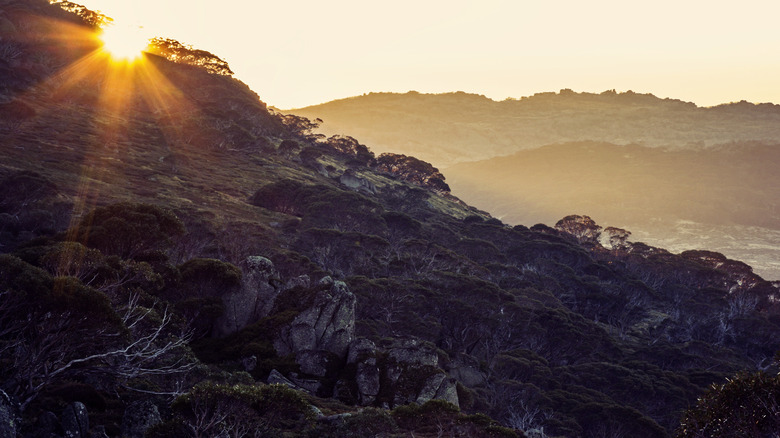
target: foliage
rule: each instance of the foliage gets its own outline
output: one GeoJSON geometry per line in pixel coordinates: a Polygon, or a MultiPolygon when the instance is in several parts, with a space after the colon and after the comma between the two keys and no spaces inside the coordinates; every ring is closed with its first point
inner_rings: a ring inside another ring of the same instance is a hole
{"type": "Polygon", "coordinates": [[[768,436],[780,430],[780,376],[761,372],[751,374],[743,373],[729,379],[724,384],[712,385],[709,391],[699,398],[697,405],[686,412],[676,433],[679,438],[696,438],[729,436],[752,437],[761,437],[768,436]]]}
{"type": "Polygon", "coordinates": [[[69,233],[86,246],[96,248],[106,254],[117,255],[123,258],[133,258],[154,250],[165,249],[171,246],[173,242],[173,238],[184,233],[185,229],[183,224],[175,214],[168,209],[149,204],[127,203],[118,203],[95,209],[82,218],[76,228],[69,233]]]}
{"type": "Polygon", "coordinates": [[[239,385],[229,386],[205,382],[196,386],[173,402],[172,407],[180,417],[190,436],[217,436],[223,434],[234,436],[243,436],[249,432],[257,436],[280,436],[286,431],[304,432],[313,425],[314,414],[310,406],[299,393],[283,385],[239,385]]]}
{"type": "Polygon", "coordinates": [[[148,49],[150,53],[161,56],[173,62],[199,67],[212,74],[227,76],[232,76],[233,72],[226,61],[207,51],[193,48],[192,46],[183,44],[176,40],[168,38],[155,37],[151,40],[148,49]]]}
{"type": "Polygon", "coordinates": [[[57,5],[65,10],[73,13],[80,17],[85,24],[97,28],[106,26],[113,22],[113,18],[107,16],[97,11],[91,10],[82,5],[66,0],[53,0],[52,3],[57,5]]]}

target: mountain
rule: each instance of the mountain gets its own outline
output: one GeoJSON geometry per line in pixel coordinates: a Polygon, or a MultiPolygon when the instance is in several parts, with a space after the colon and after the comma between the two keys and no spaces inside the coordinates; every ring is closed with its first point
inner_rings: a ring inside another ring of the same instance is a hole
{"type": "Polygon", "coordinates": [[[484,161],[458,164],[447,169],[448,183],[460,197],[510,223],[548,223],[572,211],[584,212],[601,222],[613,224],[632,230],[641,230],[646,241],[679,245],[685,249],[706,247],[746,261],[769,278],[780,278],[780,265],[776,264],[780,251],[777,234],[780,229],[780,178],[775,170],[776,163],[780,162],[780,146],[746,142],[705,148],[678,150],[593,142],[577,142],[546,146],[484,161]]]}
{"type": "Polygon", "coordinates": [[[319,131],[327,135],[348,134],[359,138],[377,152],[390,152],[412,155],[443,168],[462,162],[483,160],[555,143],[593,141],[620,144],[637,144],[649,147],[699,148],[744,141],[756,141],[777,144],[780,140],[780,106],[771,104],[734,103],[704,108],[691,103],[631,92],[617,93],[613,90],[596,94],[562,90],[558,93],[551,92],[497,102],[483,96],[460,92],[443,94],[397,93],[372,93],[289,111],[295,114],[323,121],[319,131]]]}
{"type": "Polygon", "coordinates": [[[688,436],[731,412],[741,414],[723,427],[733,435],[747,427],[770,432],[776,413],[763,414],[764,389],[773,389],[773,356],[780,347],[780,291],[744,264],[710,250],[676,254],[629,239],[627,230],[600,226],[587,216],[568,215],[552,226],[510,226],[454,197],[435,166],[409,155],[379,156],[351,136],[323,139],[312,132],[315,124],[303,117],[272,111],[212,54],[163,40],[178,56],[159,50],[133,65],[112,62],[94,41],[96,13],[64,2],[72,14],[44,1],[3,2],[0,23],[0,82],[3,99],[0,150],[0,436],[118,436],[131,437],[302,436],[645,437],[688,436]],[[719,402],[719,396],[746,381],[752,385],[744,400],[719,402]],[[759,419],[741,415],[746,408],[759,419]]]}
{"type": "Polygon", "coordinates": [[[297,114],[323,119],[320,132],[356,135],[375,150],[412,155],[441,166],[455,195],[511,224],[549,223],[573,211],[631,230],[640,240],[678,252],[704,247],[746,261],[767,278],[780,279],[780,219],[777,208],[778,179],[771,166],[778,161],[780,105],[741,102],[701,108],[691,103],[630,92],[578,93],[563,89],[558,93],[540,93],[520,99],[498,102],[473,94],[374,93],[296,110],[297,114]]]}

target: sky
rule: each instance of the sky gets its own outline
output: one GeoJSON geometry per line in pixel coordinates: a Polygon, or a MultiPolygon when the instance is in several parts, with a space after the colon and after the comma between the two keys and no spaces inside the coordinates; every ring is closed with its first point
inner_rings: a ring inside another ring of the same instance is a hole
{"type": "Polygon", "coordinates": [[[400,0],[380,2],[368,0],[288,1],[208,0],[76,0],[91,9],[99,10],[121,22],[142,26],[152,36],[165,36],[213,53],[227,61],[237,77],[251,87],[265,103],[281,109],[297,108],[370,92],[404,92],[412,90],[427,93],[465,91],[501,100],[568,88],[578,92],[631,91],[690,101],[702,106],[739,101],[780,103],[780,0],[643,1],[521,0],[400,0]]]}

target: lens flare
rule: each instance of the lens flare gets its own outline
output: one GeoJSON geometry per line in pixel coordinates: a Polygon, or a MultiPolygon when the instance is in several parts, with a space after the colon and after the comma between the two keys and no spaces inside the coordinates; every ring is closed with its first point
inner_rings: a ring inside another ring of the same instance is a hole
{"type": "Polygon", "coordinates": [[[149,42],[149,37],[143,32],[143,28],[135,26],[127,26],[118,24],[114,24],[103,28],[100,38],[103,43],[103,51],[107,53],[116,60],[125,61],[132,61],[138,59],[147,47],[149,42]]]}

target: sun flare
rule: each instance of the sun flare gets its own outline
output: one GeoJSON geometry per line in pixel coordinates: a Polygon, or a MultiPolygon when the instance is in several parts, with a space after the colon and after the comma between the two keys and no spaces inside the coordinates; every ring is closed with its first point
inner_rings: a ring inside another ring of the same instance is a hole
{"type": "Polygon", "coordinates": [[[124,61],[133,61],[140,57],[149,44],[149,37],[144,33],[142,28],[135,26],[126,26],[114,24],[104,28],[100,36],[100,38],[103,43],[103,50],[109,54],[113,59],[124,61]]]}

